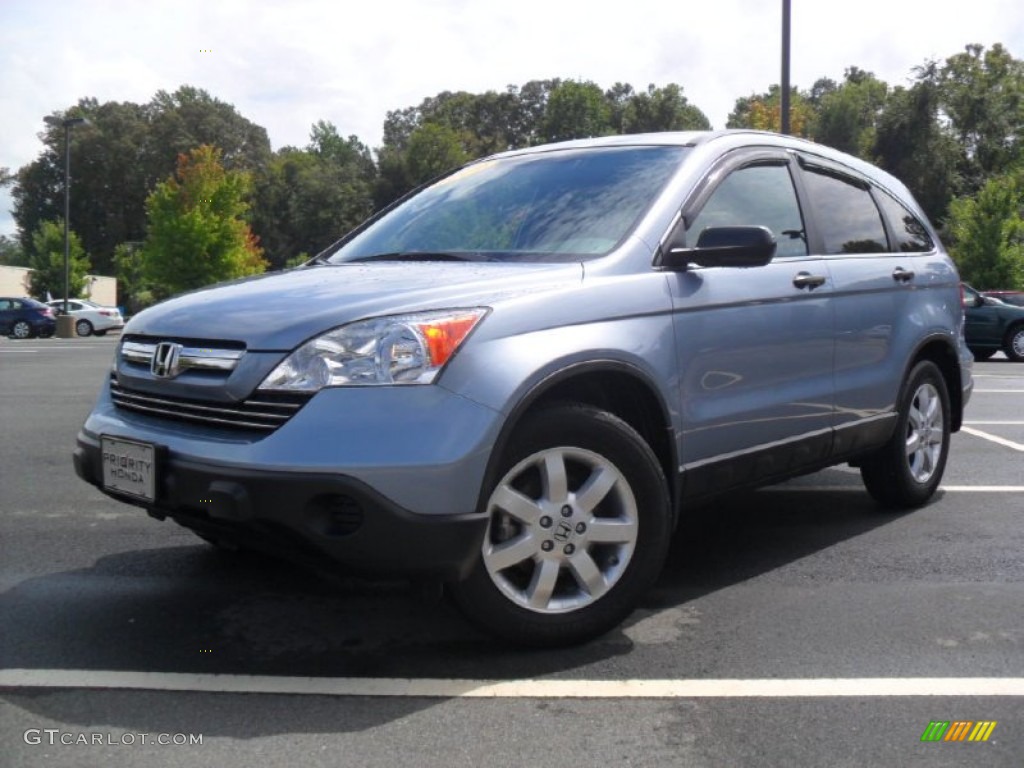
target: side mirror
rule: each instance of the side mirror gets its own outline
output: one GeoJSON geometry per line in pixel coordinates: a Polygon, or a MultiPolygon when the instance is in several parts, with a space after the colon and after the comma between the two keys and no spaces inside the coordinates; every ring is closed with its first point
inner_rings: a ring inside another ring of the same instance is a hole
{"type": "Polygon", "coordinates": [[[763,266],[771,262],[776,250],[776,241],[770,230],[763,226],[728,226],[724,227],[709,227],[701,232],[695,248],[673,248],[662,257],[661,265],[672,270],[686,270],[688,263],[706,267],[734,267],[745,268],[763,266]]]}
{"type": "Polygon", "coordinates": [[[986,302],[984,297],[980,295],[974,296],[973,305],[975,307],[981,307],[985,306],[986,302]]]}

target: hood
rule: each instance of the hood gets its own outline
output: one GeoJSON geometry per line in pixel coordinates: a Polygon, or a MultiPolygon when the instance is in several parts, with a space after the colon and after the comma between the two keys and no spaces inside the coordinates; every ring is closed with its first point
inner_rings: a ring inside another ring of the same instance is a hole
{"type": "Polygon", "coordinates": [[[422,310],[489,306],[504,298],[553,290],[581,281],[583,272],[581,264],[528,264],[421,262],[408,263],[380,262],[369,264],[323,265],[270,274],[202,289],[167,300],[136,315],[128,324],[123,333],[165,337],[243,341],[251,351],[289,351],[300,343],[327,330],[359,319],[422,310]]]}

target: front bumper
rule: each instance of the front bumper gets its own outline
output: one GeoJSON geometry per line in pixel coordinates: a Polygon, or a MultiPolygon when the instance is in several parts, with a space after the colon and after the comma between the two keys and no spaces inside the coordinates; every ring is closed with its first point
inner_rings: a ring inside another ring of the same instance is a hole
{"type": "Polygon", "coordinates": [[[73,456],[76,474],[117,500],[141,506],[157,519],[169,518],[208,537],[221,541],[282,556],[314,567],[333,569],[340,565],[362,571],[397,573],[430,573],[452,578],[464,576],[472,566],[486,527],[486,518],[481,514],[419,515],[408,511],[356,479],[337,474],[267,472],[199,464],[158,452],[159,485],[155,504],[103,489],[100,446],[81,434],[73,456]]]}
{"type": "Polygon", "coordinates": [[[77,474],[115,499],[146,508],[156,518],[170,518],[209,537],[283,555],[318,567],[342,565],[365,571],[439,574],[450,578],[465,575],[477,557],[487,521],[478,510],[483,475],[500,423],[500,414],[435,386],[398,388],[372,387],[322,391],[273,433],[256,436],[140,414],[118,408],[111,400],[109,382],[79,434],[73,460],[77,474]],[[156,488],[153,502],[104,490],[100,445],[102,436],[152,443],[156,452],[156,488]]]}

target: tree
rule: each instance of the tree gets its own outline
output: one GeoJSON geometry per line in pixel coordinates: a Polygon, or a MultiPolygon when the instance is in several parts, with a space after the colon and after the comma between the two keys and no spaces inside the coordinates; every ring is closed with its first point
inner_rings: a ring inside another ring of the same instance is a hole
{"type": "Polygon", "coordinates": [[[887,84],[877,79],[872,73],[852,67],[846,70],[843,84],[829,88],[823,86],[818,88],[817,107],[812,133],[815,140],[844,152],[869,159],[874,144],[877,123],[886,105],[889,89],[887,84]]]}
{"type": "Polygon", "coordinates": [[[562,141],[572,139],[607,135],[613,132],[611,121],[612,113],[611,108],[599,86],[590,81],[583,82],[567,80],[559,83],[550,93],[542,122],[542,136],[545,141],[562,141]]]}
{"type": "Polygon", "coordinates": [[[927,72],[928,79],[936,88],[941,109],[948,121],[948,129],[962,149],[960,173],[967,190],[972,192],[980,188],[987,178],[1005,171],[1024,157],[1024,62],[1013,58],[1001,45],[995,44],[987,52],[980,44],[967,45],[964,51],[948,58],[941,68],[933,68],[927,72]]]}
{"type": "MultiPolygon", "coordinates": [[[[44,221],[32,235],[29,256],[29,265],[32,270],[29,277],[29,291],[33,297],[45,299],[48,292],[55,298],[64,296],[65,276],[64,260],[65,248],[63,219],[44,221]]],[[[86,276],[90,269],[90,264],[79,238],[74,232],[69,232],[68,285],[68,297],[72,298],[81,296],[86,284],[86,276]]]]}
{"type": "Polygon", "coordinates": [[[956,167],[960,152],[956,141],[942,130],[938,120],[939,105],[937,87],[926,75],[910,88],[897,87],[893,90],[877,122],[871,155],[879,165],[903,181],[908,187],[931,220],[938,222],[945,218],[949,201],[957,194],[959,183],[956,167]]]}
{"type": "MultiPolygon", "coordinates": [[[[205,142],[224,148],[224,164],[230,169],[254,169],[262,167],[270,158],[270,145],[265,130],[239,115],[233,106],[217,100],[202,90],[184,85],[172,94],[160,90],[147,105],[126,102],[99,102],[93,98],[83,98],[75,105],[51,115],[59,120],[69,117],[86,117],[91,123],[70,130],[72,182],[70,220],[100,273],[112,275],[114,247],[123,242],[141,240],[145,237],[146,217],[145,200],[157,182],[174,172],[177,155],[205,142]]],[[[64,215],[64,128],[48,125],[40,135],[45,148],[36,160],[18,170],[13,183],[14,216],[24,249],[41,222],[64,215]]]]}
{"type": "Polygon", "coordinates": [[[958,198],[951,203],[948,229],[954,240],[951,251],[964,279],[980,290],[1003,289],[1024,289],[1024,166],[1010,173],[990,179],[976,195],[958,198]]]}
{"type": "Polygon", "coordinates": [[[4,235],[0,235],[0,265],[24,267],[29,266],[29,256],[16,239],[4,235]]]}
{"type": "Polygon", "coordinates": [[[373,194],[378,173],[369,149],[354,136],[343,138],[331,122],[320,121],[312,127],[309,144],[304,150],[286,146],[276,153],[266,168],[256,176],[252,224],[271,266],[276,269],[282,268],[299,253],[318,253],[371,215],[374,207],[373,194]]]}
{"type": "MultiPolygon", "coordinates": [[[[773,84],[767,93],[755,94],[737,99],[733,110],[728,117],[727,128],[743,128],[779,132],[781,128],[781,87],[777,84],[773,84]]],[[[814,115],[813,108],[805,95],[793,86],[790,98],[790,133],[795,136],[809,137],[814,115]]]]}
{"type": "Polygon", "coordinates": [[[430,180],[444,172],[460,166],[471,158],[463,148],[455,131],[445,126],[428,123],[414,130],[410,138],[406,158],[409,181],[415,186],[430,180]]]}
{"type": "MultiPolygon", "coordinates": [[[[681,87],[676,84],[669,84],[661,89],[650,83],[646,92],[632,93],[625,100],[619,133],[627,134],[666,131],[693,130],[710,130],[711,123],[703,112],[688,102],[681,87]]],[[[612,91],[605,95],[613,98],[611,113],[615,114],[615,105],[622,102],[621,95],[612,91]]],[[[625,86],[632,92],[631,86],[625,86]]]]}
{"type": "Polygon", "coordinates": [[[118,282],[118,292],[122,303],[127,309],[128,314],[135,314],[155,302],[155,295],[144,274],[142,258],[142,242],[126,242],[118,245],[115,249],[113,261],[114,265],[114,273],[118,282]]]}
{"type": "Polygon", "coordinates": [[[162,297],[222,281],[263,272],[266,266],[255,238],[244,218],[249,206],[245,200],[250,191],[251,183],[249,174],[239,171],[227,171],[221,163],[219,150],[209,145],[203,145],[179,157],[176,174],[157,186],[146,202],[149,228],[142,254],[142,275],[152,286],[157,296],[162,297]]]}

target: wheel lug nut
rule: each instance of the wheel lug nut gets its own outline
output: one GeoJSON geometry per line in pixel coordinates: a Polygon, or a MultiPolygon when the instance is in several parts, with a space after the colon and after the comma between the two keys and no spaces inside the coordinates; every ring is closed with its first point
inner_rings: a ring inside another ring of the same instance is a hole
{"type": "Polygon", "coordinates": [[[550,552],[554,547],[553,542],[549,540],[545,540],[541,546],[542,550],[546,552],[550,552]]]}
{"type": "Polygon", "coordinates": [[[565,545],[564,550],[564,554],[568,555],[572,555],[574,553],[575,549],[574,545],[570,543],[565,545]]]}
{"type": "Polygon", "coordinates": [[[575,530],[577,534],[583,534],[586,530],[586,525],[581,522],[576,525],[575,530]]]}
{"type": "Polygon", "coordinates": [[[572,516],[572,509],[570,505],[566,505],[561,508],[561,512],[562,516],[567,518],[572,516]]]}
{"type": "Polygon", "coordinates": [[[550,516],[542,516],[539,521],[539,525],[543,528],[550,528],[553,522],[550,516]]]}

